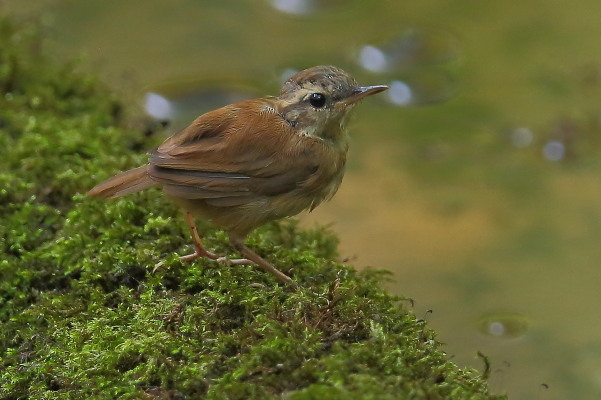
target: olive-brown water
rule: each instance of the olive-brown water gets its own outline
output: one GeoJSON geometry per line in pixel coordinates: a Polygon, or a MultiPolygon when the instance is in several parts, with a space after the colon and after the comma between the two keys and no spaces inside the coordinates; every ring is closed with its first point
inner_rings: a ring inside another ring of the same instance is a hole
{"type": "Polygon", "coordinates": [[[601,62],[599,49],[601,2],[589,0],[571,3],[554,0],[530,0],[502,2],[424,0],[417,2],[338,0],[255,0],[210,3],[190,0],[133,1],[5,0],[0,10],[23,17],[41,14],[56,44],[57,58],[85,54],[86,64],[118,88],[130,92],[131,102],[181,126],[203,111],[246,97],[275,93],[288,70],[329,63],[348,69],[362,84],[390,84],[392,90],[361,104],[351,125],[353,139],[348,174],[333,201],[302,217],[305,224],[330,224],[341,237],[341,253],[359,267],[374,266],[395,272],[389,290],[414,298],[416,312],[429,320],[456,363],[482,369],[477,350],[492,360],[491,388],[514,399],[598,399],[601,395],[601,319],[597,309],[601,299],[601,245],[601,62]]]}

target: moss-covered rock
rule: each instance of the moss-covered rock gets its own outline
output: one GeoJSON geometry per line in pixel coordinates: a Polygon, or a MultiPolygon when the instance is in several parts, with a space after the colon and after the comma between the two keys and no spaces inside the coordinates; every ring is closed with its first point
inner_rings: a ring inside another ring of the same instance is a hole
{"type": "MultiPolygon", "coordinates": [[[[19,26],[0,20],[0,280],[0,399],[100,398],[241,399],[279,398],[307,399],[490,399],[485,382],[476,372],[459,368],[447,359],[432,331],[377,285],[386,274],[372,271],[358,272],[336,260],[336,238],[324,230],[300,231],[294,222],[280,222],[259,229],[248,238],[251,245],[297,281],[299,288],[294,292],[276,282],[273,277],[252,266],[223,266],[203,259],[183,265],[174,252],[185,253],[190,241],[177,209],[152,190],[108,203],[86,198],[80,194],[118,170],[140,164],[145,158],[135,153],[144,137],[143,131],[126,127],[117,97],[87,74],[73,72],[74,65],[54,65],[36,38],[35,27],[19,26]],[[167,260],[159,270],[153,271],[156,261],[167,260]]],[[[205,224],[199,226],[208,247],[225,254],[230,253],[225,234],[205,224]]]]}

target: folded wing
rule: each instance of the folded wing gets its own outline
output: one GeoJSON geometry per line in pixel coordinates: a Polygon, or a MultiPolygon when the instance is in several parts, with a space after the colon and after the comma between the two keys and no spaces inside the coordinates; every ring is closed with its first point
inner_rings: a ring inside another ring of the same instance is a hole
{"type": "Polygon", "coordinates": [[[148,174],[153,180],[162,185],[168,195],[188,199],[203,199],[210,205],[221,206],[241,205],[265,196],[274,196],[292,191],[299,187],[317,171],[318,166],[311,151],[312,146],[300,145],[302,140],[311,140],[297,134],[276,112],[269,100],[261,99],[234,104],[202,115],[187,128],[168,139],[152,153],[148,174]]]}

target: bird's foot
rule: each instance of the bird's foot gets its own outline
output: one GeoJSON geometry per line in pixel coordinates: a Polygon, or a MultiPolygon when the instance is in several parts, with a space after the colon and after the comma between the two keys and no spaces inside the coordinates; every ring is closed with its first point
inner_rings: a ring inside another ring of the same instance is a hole
{"type": "Polygon", "coordinates": [[[218,260],[224,257],[221,257],[215,254],[204,249],[200,251],[198,250],[191,254],[185,255],[180,257],[180,261],[185,262],[193,261],[194,260],[198,258],[205,257],[206,257],[212,260],[218,260]]]}
{"type": "MultiPolygon", "coordinates": [[[[181,262],[187,262],[192,261],[198,258],[205,257],[210,259],[219,261],[224,258],[217,255],[204,249],[200,251],[196,251],[193,253],[187,255],[181,256],[179,258],[181,262]]],[[[165,261],[164,259],[156,264],[153,269],[153,274],[160,268],[164,265],[165,261]]]]}

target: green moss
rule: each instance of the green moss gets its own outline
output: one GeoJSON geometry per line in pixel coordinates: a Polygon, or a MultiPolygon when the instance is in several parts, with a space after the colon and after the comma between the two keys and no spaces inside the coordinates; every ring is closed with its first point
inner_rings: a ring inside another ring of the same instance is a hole
{"type": "MultiPolygon", "coordinates": [[[[299,283],[299,290],[291,291],[260,270],[249,266],[226,267],[206,260],[183,265],[174,254],[189,251],[189,238],[177,209],[153,190],[109,202],[85,198],[81,193],[118,170],[143,162],[131,149],[140,147],[141,131],[126,127],[116,96],[86,74],[73,73],[74,65],[55,66],[41,50],[35,27],[13,27],[8,21],[0,20],[0,145],[3,151],[0,161],[0,282],[0,397],[4,399],[172,398],[255,399],[282,397],[292,399],[444,399],[490,399],[485,382],[475,371],[460,369],[448,360],[432,332],[396,299],[378,287],[385,274],[371,270],[359,272],[336,261],[336,238],[323,229],[299,230],[294,220],[261,227],[248,238],[251,245],[299,283]],[[155,262],[167,259],[161,268],[153,272],[155,262]]],[[[231,254],[224,233],[204,224],[199,227],[208,247],[224,254],[231,254]]]]}

